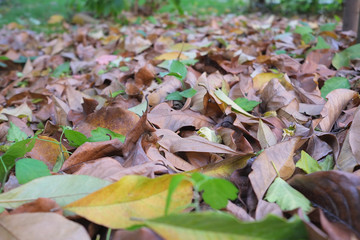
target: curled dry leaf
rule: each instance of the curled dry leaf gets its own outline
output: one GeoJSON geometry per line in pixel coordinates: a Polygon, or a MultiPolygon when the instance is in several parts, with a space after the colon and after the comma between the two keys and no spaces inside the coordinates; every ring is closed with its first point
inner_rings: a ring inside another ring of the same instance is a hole
{"type": "Polygon", "coordinates": [[[354,156],[356,160],[357,158],[357,163],[360,164],[360,147],[359,149],[360,143],[360,110],[359,112],[360,107],[358,107],[353,120],[350,128],[348,133],[349,137],[349,143],[351,150],[351,151],[354,156]]]}
{"type": "Polygon", "coordinates": [[[337,223],[342,225],[350,231],[352,231],[359,239],[360,235],[360,222],[357,220],[360,219],[360,211],[357,205],[360,201],[360,177],[350,173],[335,171],[323,171],[305,175],[297,175],[289,181],[290,185],[300,192],[311,201],[314,205],[322,210],[329,221],[337,223]]]}
{"type": "Polygon", "coordinates": [[[343,110],[346,106],[350,100],[358,96],[358,95],[359,94],[352,90],[344,89],[335,89],[326,96],[328,100],[323,109],[321,112],[321,114],[323,118],[320,122],[319,125],[322,130],[322,131],[329,132],[332,128],[335,122],[338,118],[343,110]]]}
{"type": "Polygon", "coordinates": [[[209,127],[214,125],[215,123],[213,120],[197,112],[188,109],[182,110],[175,110],[169,107],[169,104],[163,103],[158,105],[152,109],[148,116],[149,121],[158,126],[162,129],[169,129],[175,132],[182,127],[187,126],[193,126],[197,129],[200,129],[202,127],[209,127]]]}
{"type": "Polygon", "coordinates": [[[272,79],[265,87],[262,92],[261,94],[261,98],[262,102],[259,106],[266,111],[275,111],[289,104],[295,97],[295,95],[287,91],[281,84],[278,79],[272,79]]]}
{"type": "Polygon", "coordinates": [[[98,142],[87,142],[83,144],[78,148],[75,151],[64,163],[62,167],[63,171],[73,172],[79,167],[81,163],[88,161],[97,159],[119,151],[123,145],[123,144],[120,140],[116,138],[108,141],[98,142]]]}
{"type": "Polygon", "coordinates": [[[199,136],[194,135],[186,138],[182,138],[175,133],[169,130],[165,129],[158,129],[156,132],[157,136],[162,139],[159,142],[160,145],[169,151],[173,153],[178,152],[196,152],[219,153],[223,153],[227,154],[236,155],[240,154],[240,153],[222,144],[211,142],[204,138],[199,136]]]}

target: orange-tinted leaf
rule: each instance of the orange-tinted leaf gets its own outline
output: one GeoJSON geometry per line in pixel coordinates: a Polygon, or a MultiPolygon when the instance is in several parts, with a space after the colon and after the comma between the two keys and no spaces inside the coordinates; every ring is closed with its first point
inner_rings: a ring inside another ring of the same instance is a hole
{"type": "Polygon", "coordinates": [[[28,157],[42,161],[48,166],[51,171],[57,161],[57,160],[62,153],[66,160],[69,156],[65,147],[61,144],[61,149],[59,143],[56,139],[50,137],[44,136],[39,136],[36,140],[34,148],[29,152],[25,155],[28,156],[28,157]]]}

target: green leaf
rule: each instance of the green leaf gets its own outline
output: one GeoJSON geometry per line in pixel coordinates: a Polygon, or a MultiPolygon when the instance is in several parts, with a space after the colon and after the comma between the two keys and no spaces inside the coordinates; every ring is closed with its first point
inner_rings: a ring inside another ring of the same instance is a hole
{"type": "Polygon", "coordinates": [[[212,178],[207,180],[199,186],[199,191],[204,191],[202,195],[203,199],[204,199],[205,203],[209,204],[212,208],[217,209],[221,209],[226,207],[229,199],[231,200],[235,200],[238,196],[238,190],[232,183],[227,180],[219,178],[212,178]]]}
{"type": "Polygon", "coordinates": [[[336,53],[332,61],[332,65],[337,69],[339,69],[342,67],[349,67],[350,65],[350,60],[352,60],[356,58],[360,58],[360,44],[356,44],[342,51],[343,52],[336,53]]]}
{"type": "Polygon", "coordinates": [[[191,88],[188,89],[183,91],[179,93],[182,97],[189,98],[193,97],[197,92],[195,89],[191,88]]]}
{"type": "Polygon", "coordinates": [[[0,60],[6,61],[7,60],[11,60],[11,59],[4,55],[1,55],[0,58],[0,60]]]}
{"type": "Polygon", "coordinates": [[[187,178],[187,176],[186,175],[178,174],[179,175],[174,175],[171,179],[168,189],[168,194],[166,199],[165,212],[164,214],[167,215],[170,208],[170,205],[172,196],[176,189],[183,180],[187,178]]]}
{"type": "Polygon", "coordinates": [[[128,66],[121,66],[120,68],[119,66],[119,70],[123,72],[126,72],[130,70],[128,66]]]}
{"type": "Polygon", "coordinates": [[[52,75],[52,76],[58,78],[56,77],[60,77],[62,74],[66,73],[69,73],[70,71],[70,63],[68,62],[66,62],[62,64],[57,67],[54,71],[52,75]]]}
{"type": "Polygon", "coordinates": [[[297,163],[296,162],[296,167],[300,168],[306,172],[307,174],[315,172],[320,171],[322,170],[318,162],[314,159],[308,154],[304,151],[302,149],[301,153],[301,157],[297,163]]]}
{"type": "Polygon", "coordinates": [[[311,209],[310,202],[306,197],[299,192],[293,188],[286,182],[282,179],[278,177],[277,177],[271,185],[268,190],[266,194],[265,200],[269,201],[270,202],[276,202],[280,207],[283,211],[287,211],[296,209],[297,208],[301,208],[304,212],[308,212],[311,209]]]}
{"type": "Polygon", "coordinates": [[[334,164],[335,164],[332,156],[331,155],[327,155],[324,160],[320,161],[319,160],[319,164],[322,170],[324,171],[328,171],[333,170],[334,166],[334,164]]]}
{"type": "Polygon", "coordinates": [[[295,30],[294,32],[299,34],[302,35],[311,34],[313,33],[313,29],[312,31],[311,27],[307,26],[296,26],[295,30]]]}
{"type": "Polygon", "coordinates": [[[65,129],[67,130],[64,130],[64,134],[68,141],[70,146],[74,147],[78,147],[85,143],[89,141],[87,137],[82,133],[74,130],[69,129],[65,129]]]}
{"type": "Polygon", "coordinates": [[[27,139],[27,137],[28,137],[26,133],[20,130],[20,128],[11,122],[10,123],[10,127],[7,134],[7,140],[9,141],[16,142],[27,139]]]}
{"type": "Polygon", "coordinates": [[[39,160],[34,159],[30,158],[25,158],[18,160],[15,165],[16,177],[18,181],[20,184],[24,184],[31,181],[32,180],[37,178],[51,175],[50,171],[45,163],[39,160]]]}
{"type": "Polygon", "coordinates": [[[176,73],[180,75],[181,77],[180,81],[184,80],[187,74],[187,69],[184,64],[177,60],[173,60],[171,64],[169,70],[170,73],[176,73]]]}
{"type": "Polygon", "coordinates": [[[325,49],[330,49],[330,46],[320,35],[317,40],[317,43],[315,47],[310,50],[325,49]]]}
{"type": "Polygon", "coordinates": [[[307,232],[304,224],[298,216],[294,217],[288,221],[275,215],[268,215],[264,220],[256,222],[241,222],[233,216],[229,214],[221,212],[213,212],[208,211],[204,212],[196,212],[170,215],[154,219],[146,220],[145,225],[152,229],[163,238],[176,240],[185,239],[207,240],[218,239],[230,239],[245,240],[249,239],[256,240],[282,240],[291,239],[293,240],[308,239],[307,232]]]}
{"type": "Polygon", "coordinates": [[[245,111],[245,110],[238,105],[231,99],[226,95],[219,89],[218,89],[214,91],[214,93],[220,100],[228,105],[229,105],[235,110],[241,113],[246,116],[250,117],[254,117],[254,116],[245,111]]]}
{"type": "Polygon", "coordinates": [[[178,91],[174,91],[176,92],[171,93],[166,96],[166,100],[175,100],[180,101],[184,98],[180,95],[180,92],[178,91]]]}
{"type": "Polygon", "coordinates": [[[33,138],[29,138],[31,139],[27,139],[17,142],[10,146],[8,150],[1,156],[0,161],[1,161],[0,166],[0,181],[3,180],[8,170],[10,170],[15,164],[15,159],[22,157],[28,152],[31,151],[35,144],[35,139],[33,138]],[[3,168],[5,167],[6,169],[3,168]]]}
{"type": "Polygon", "coordinates": [[[147,101],[144,101],[141,103],[140,104],[128,109],[128,110],[133,112],[137,114],[137,115],[141,117],[142,116],[144,112],[146,112],[148,104],[147,101]]]}
{"type": "Polygon", "coordinates": [[[246,98],[238,98],[233,101],[243,109],[248,112],[253,110],[256,106],[260,104],[260,102],[251,100],[249,100],[246,98]]]}
{"type": "Polygon", "coordinates": [[[37,199],[41,197],[46,198],[50,198],[56,201],[60,206],[64,206],[85,196],[110,184],[110,182],[90,176],[82,175],[55,175],[51,176],[47,176],[36,179],[0,195],[0,207],[11,208],[15,208],[23,204],[37,199]]]}
{"type": "Polygon", "coordinates": [[[114,98],[119,95],[122,94],[126,93],[125,92],[125,90],[120,90],[116,91],[110,94],[110,97],[114,98]]]}
{"type": "Polygon", "coordinates": [[[349,82],[348,79],[347,79],[343,77],[333,77],[325,81],[324,85],[321,89],[321,96],[324,98],[326,98],[327,94],[336,89],[342,89],[340,88],[346,89],[350,89],[350,87],[351,87],[349,82]]]}
{"type": "Polygon", "coordinates": [[[287,54],[286,50],[277,50],[276,49],[275,54],[279,55],[282,54],[287,54]]]}
{"type": "Polygon", "coordinates": [[[324,24],[320,26],[320,30],[321,32],[326,31],[334,31],[336,27],[336,23],[327,23],[325,24],[324,24]]]}
{"type": "Polygon", "coordinates": [[[196,172],[194,173],[192,173],[192,178],[195,182],[195,187],[199,192],[203,191],[202,196],[205,202],[215,209],[221,209],[226,207],[229,199],[234,201],[237,197],[238,190],[232,183],[227,180],[219,178],[215,178],[196,172]]]}
{"type": "Polygon", "coordinates": [[[310,34],[303,34],[305,35],[301,35],[303,41],[307,44],[308,44],[315,39],[314,35],[310,34]]]}
{"type": "Polygon", "coordinates": [[[91,131],[91,135],[93,135],[87,139],[91,142],[95,142],[106,141],[116,138],[117,138],[122,142],[126,141],[125,140],[125,136],[121,134],[116,133],[108,129],[99,127],[94,130],[91,131]]]}

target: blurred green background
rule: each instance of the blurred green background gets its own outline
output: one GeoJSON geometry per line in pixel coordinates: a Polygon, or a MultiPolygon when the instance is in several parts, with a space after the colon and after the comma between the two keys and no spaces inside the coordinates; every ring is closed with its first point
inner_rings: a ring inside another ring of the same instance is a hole
{"type": "Polygon", "coordinates": [[[15,22],[25,26],[40,26],[46,23],[50,16],[57,14],[63,15],[66,19],[70,19],[77,12],[85,12],[95,17],[119,17],[122,11],[136,11],[140,15],[150,15],[158,13],[167,13],[177,15],[185,14],[194,15],[217,15],[229,13],[243,14],[253,12],[261,12],[279,14],[288,16],[302,14],[326,14],[328,15],[341,14],[342,4],[343,0],[258,0],[254,1],[248,0],[154,0],[0,0],[0,27],[11,22],[15,22]]]}

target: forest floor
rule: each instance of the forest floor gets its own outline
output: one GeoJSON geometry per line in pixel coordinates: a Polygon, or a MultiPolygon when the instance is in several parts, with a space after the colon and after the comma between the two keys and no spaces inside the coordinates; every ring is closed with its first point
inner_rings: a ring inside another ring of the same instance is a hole
{"type": "Polygon", "coordinates": [[[47,31],[33,31],[18,23],[7,23],[0,31],[0,168],[1,194],[0,235],[13,239],[88,239],[306,239],[341,239],[360,238],[360,211],[357,205],[360,201],[359,151],[360,139],[359,87],[360,45],[355,44],[355,33],[341,31],[341,23],[321,17],[313,21],[255,14],[247,16],[225,15],[220,17],[198,18],[189,16],[175,18],[165,14],[144,18],[124,13],[128,24],[96,19],[81,14],[71,23],[60,15],[53,15],[46,24],[47,31]]]}

